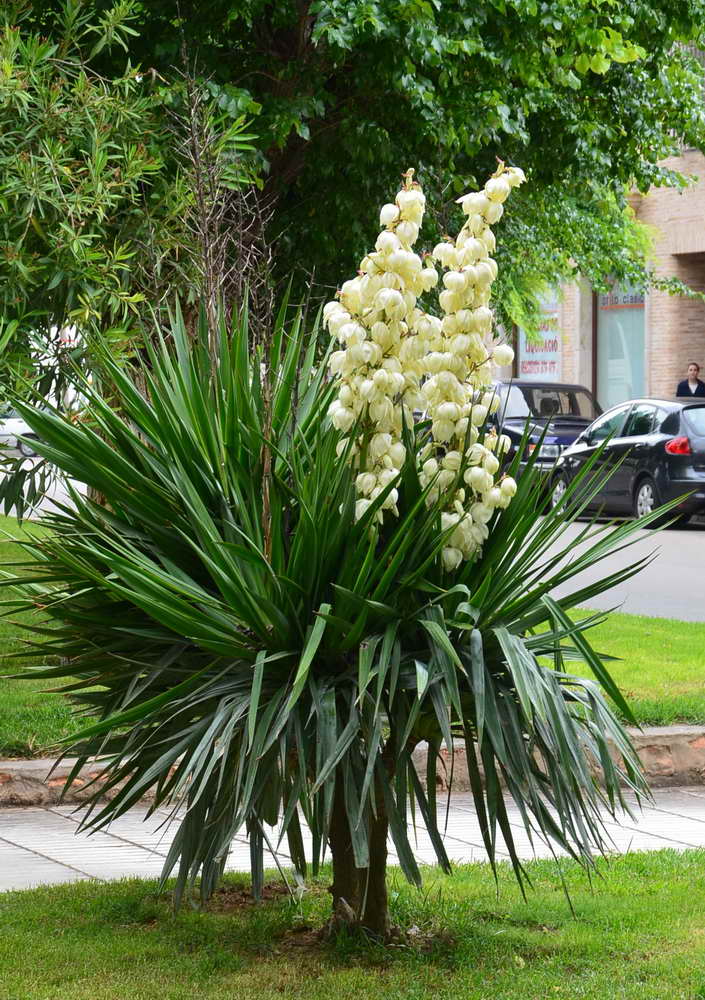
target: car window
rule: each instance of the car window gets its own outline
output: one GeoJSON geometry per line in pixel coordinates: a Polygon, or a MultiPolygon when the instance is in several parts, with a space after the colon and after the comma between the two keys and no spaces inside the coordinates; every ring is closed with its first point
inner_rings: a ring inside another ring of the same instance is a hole
{"type": "Polygon", "coordinates": [[[551,418],[557,416],[568,416],[585,418],[592,420],[598,415],[599,410],[588,392],[580,389],[561,389],[549,386],[512,385],[501,387],[502,400],[501,415],[507,418],[525,418],[531,416],[538,418],[551,418]]]}
{"type": "Polygon", "coordinates": [[[661,433],[674,435],[678,433],[680,424],[680,410],[675,410],[668,413],[660,425],[659,429],[661,433]]]}
{"type": "Polygon", "coordinates": [[[531,410],[528,402],[520,388],[516,385],[506,386],[500,386],[500,391],[502,398],[500,409],[500,414],[502,418],[525,418],[531,415],[531,410]]]}
{"type": "Polygon", "coordinates": [[[655,406],[644,404],[638,404],[632,411],[628,419],[624,430],[620,436],[625,437],[633,437],[642,436],[650,434],[653,428],[656,411],[655,406]]]}
{"type": "Polygon", "coordinates": [[[596,414],[596,410],[588,393],[577,390],[570,390],[546,387],[537,387],[523,390],[529,401],[533,414],[538,417],[547,418],[558,416],[574,416],[594,418],[596,414]]]}
{"type": "Polygon", "coordinates": [[[694,435],[705,435],[705,407],[689,407],[683,410],[685,423],[694,435]]]}
{"type": "Polygon", "coordinates": [[[609,437],[615,437],[619,436],[629,407],[622,407],[617,410],[609,412],[594,423],[591,427],[588,434],[588,438],[591,443],[598,443],[605,440],[609,437]]]}

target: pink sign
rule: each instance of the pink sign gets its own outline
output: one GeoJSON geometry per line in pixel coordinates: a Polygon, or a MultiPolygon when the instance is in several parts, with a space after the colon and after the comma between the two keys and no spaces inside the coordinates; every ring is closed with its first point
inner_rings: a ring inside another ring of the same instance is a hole
{"type": "Polygon", "coordinates": [[[558,304],[556,300],[542,303],[542,318],[537,337],[528,338],[524,330],[518,329],[518,355],[517,359],[518,377],[526,380],[560,381],[562,373],[561,333],[559,327],[558,304]]]}

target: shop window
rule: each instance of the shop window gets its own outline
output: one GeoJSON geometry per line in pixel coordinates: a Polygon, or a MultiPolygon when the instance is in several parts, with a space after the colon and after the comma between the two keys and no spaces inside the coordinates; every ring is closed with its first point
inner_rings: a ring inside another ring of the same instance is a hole
{"type": "Polygon", "coordinates": [[[646,390],[644,300],[644,293],[633,288],[615,285],[609,293],[597,295],[597,397],[601,405],[606,408],[627,400],[644,395],[646,390]]]}

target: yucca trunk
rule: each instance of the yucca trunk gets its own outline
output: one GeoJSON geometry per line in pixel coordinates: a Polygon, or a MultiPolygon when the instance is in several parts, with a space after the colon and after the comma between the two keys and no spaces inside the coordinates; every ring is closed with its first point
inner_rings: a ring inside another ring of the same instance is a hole
{"type": "Polygon", "coordinates": [[[333,897],[332,932],[344,925],[357,926],[382,940],[387,940],[391,929],[386,881],[388,820],[380,788],[377,797],[377,815],[370,818],[369,837],[369,850],[370,866],[366,869],[356,868],[342,779],[338,777],[336,781],[333,813],[329,830],[329,839],[333,869],[333,882],[329,890],[333,897]]]}

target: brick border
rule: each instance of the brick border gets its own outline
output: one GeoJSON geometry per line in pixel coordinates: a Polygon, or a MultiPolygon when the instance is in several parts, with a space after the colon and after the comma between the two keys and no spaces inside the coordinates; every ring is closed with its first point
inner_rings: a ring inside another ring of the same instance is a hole
{"type": "MultiPolygon", "coordinates": [[[[0,760],[0,806],[43,806],[59,803],[78,804],[101,783],[102,770],[98,764],[90,764],[83,768],[69,790],[62,798],[61,794],[66,778],[75,764],[75,759],[67,758],[57,767],[53,759],[42,758],[31,760],[0,760]]],[[[644,767],[649,782],[653,787],[693,785],[705,785],[705,726],[648,727],[642,730],[629,730],[644,767]]],[[[455,747],[454,788],[458,791],[468,791],[464,744],[458,742],[455,747]]],[[[413,759],[421,777],[425,779],[427,746],[421,743],[414,753],[413,759]]],[[[441,765],[438,770],[439,786],[446,788],[447,784],[441,765]]],[[[444,748],[441,754],[449,772],[449,754],[444,748]]],[[[107,794],[115,794],[116,789],[107,794]]]]}
{"type": "MultiPolygon", "coordinates": [[[[664,727],[646,727],[642,729],[629,729],[629,733],[641,760],[649,784],[654,787],[697,785],[705,785],[705,726],[675,725],[664,727]]],[[[465,748],[463,743],[457,741],[453,749],[455,757],[453,786],[456,791],[469,791],[469,785],[465,760],[465,748]]],[[[425,782],[427,751],[427,744],[419,744],[413,755],[413,760],[421,779],[425,782]]],[[[446,768],[439,764],[437,778],[438,788],[447,788],[446,776],[450,770],[450,755],[444,747],[440,753],[446,768]]]]}

